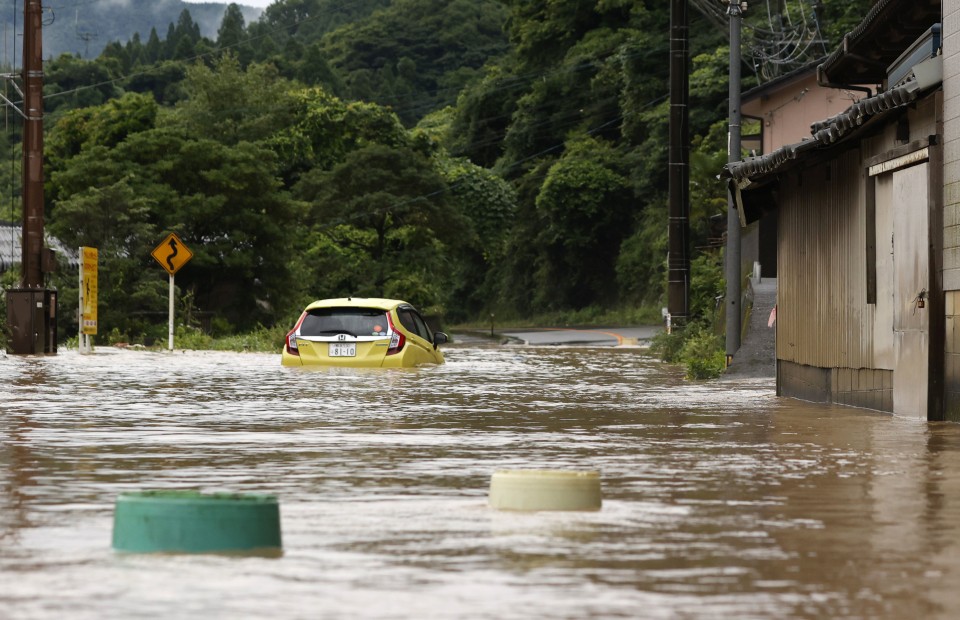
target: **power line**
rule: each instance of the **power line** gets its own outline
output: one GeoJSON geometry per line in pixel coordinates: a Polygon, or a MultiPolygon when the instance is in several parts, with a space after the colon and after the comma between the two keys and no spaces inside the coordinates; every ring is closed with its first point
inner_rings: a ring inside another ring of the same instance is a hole
{"type": "MultiPolygon", "coordinates": [[[[744,63],[752,68],[755,75],[762,82],[771,80],[791,70],[823,57],[827,55],[827,45],[821,30],[818,13],[822,0],[765,0],[765,11],[751,7],[751,12],[746,14],[741,27],[751,35],[745,38],[739,54],[744,63]],[[749,16],[759,14],[760,18],[749,16]]],[[[722,28],[727,27],[726,8],[729,3],[716,0],[687,0],[711,22],[722,28]]]]}

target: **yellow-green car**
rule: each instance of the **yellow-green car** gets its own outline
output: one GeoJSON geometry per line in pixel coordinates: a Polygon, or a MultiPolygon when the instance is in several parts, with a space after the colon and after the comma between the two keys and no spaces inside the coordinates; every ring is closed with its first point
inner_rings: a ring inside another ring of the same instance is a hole
{"type": "Polygon", "coordinates": [[[316,301],[308,305],[286,337],[281,362],[283,366],[411,367],[427,364],[441,364],[445,361],[438,345],[448,342],[448,335],[442,332],[433,332],[417,310],[408,303],[400,300],[373,298],[341,298],[316,301]]]}

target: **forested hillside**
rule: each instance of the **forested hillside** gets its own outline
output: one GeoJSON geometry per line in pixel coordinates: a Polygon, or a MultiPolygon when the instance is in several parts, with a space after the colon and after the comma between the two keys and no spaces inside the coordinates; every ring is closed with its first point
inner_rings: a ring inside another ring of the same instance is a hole
{"type": "MultiPolygon", "coordinates": [[[[139,34],[144,39],[154,27],[163,37],[169,24],[176,21],[181,12],[188,9],[203,36],[214,37],[225,10],[225,5],[220,3],[187,3],[180,0],[44,0],[44,25],[43,48],[45,58],[56,57],[64,53],[75,54],[82,58],[96,58],[108,42],[119,40],[125,42],[139,34]]],[[[19,37],[14,37],[13,33],[22,29],[24,0],[8,0],[0,3],[0,28],[7,33],[3,55],[0,62],[11,65],[21,54],[19,37]]],[[[255,20],[262,10],[238,3],[246,20],[255,20]]]]}
{"type": "MultiPolygon", "coordinates": [[[[666,253],[669,3],[604,0],[279,0],[252,24],[231,4],[213,38],[202,36],[187,12],[164,32],[109,44],[95,61],[64,55],[47,63],[47,229],[69,245],[101,248],[101,325],[133,341],[162,335],[166,278],[148,254],[168,230],[178,232],[196,256],[176,277],[187,321],[204,315],[220,333],[290,322],[307,300],[343,294],[402,297],[449,321],[558,315],[582,321],[613,312],[634,319],[662,304],[666,253]]],[[[712,309],[719,282],[720,252],[710,235],[709,217],[726,211],[726,195],[715,176],[726,159],[727,29],[715,13],[695,11],[691,14],[691,204],[695,312],[712,309]]],[[[829,51],[871,3],[834,0],[813,13],[820,47],[829,51]]],[[[747,36],[744,51],[745,88],[763,78],[747,36]]],[[[17,195],[16,127],[11,128],[11,177],[0,180],[8,195],[17,195]]],[[[70,308],[76,298],[75,277],[65,274],[58,282],[62,307],[70,308]]],[[[767,32],[772,20],[758,9],[749,33],[767,32]]],[[[765,52],[766,71],[791,68],[765,52]]],[[[65,311],[61,334],[76,333],[65,311]]]]}

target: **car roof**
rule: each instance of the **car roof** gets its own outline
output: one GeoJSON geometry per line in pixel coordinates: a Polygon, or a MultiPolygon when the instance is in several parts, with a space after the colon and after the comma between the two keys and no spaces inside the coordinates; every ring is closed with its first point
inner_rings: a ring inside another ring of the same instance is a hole
{"type": "Polygon", "coordinates": [[[311,303],[305,309],[309,310],[322,308],[343,307],[373,308],[386,311],[391,310],[401,305],[409,305],[405,301],[393,299],[377,298],[350,297],[346,298],[339,298],[318,300],[311,303]]]}

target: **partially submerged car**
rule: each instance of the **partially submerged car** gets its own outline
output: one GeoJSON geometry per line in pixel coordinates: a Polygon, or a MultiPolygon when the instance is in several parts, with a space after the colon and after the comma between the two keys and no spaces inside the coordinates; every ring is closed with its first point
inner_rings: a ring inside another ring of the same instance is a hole
{"type": "Polygon", "coordinates": [[[448,341],[448,336],[441,331],[433,332],[417,310],[406,301],[375,298],[340,298],[315,301],[308,305],[286,337],[281,362],[283,366],[411,367],[427,364],[442,364],[445,360],[438,346],[448,341]]]}

